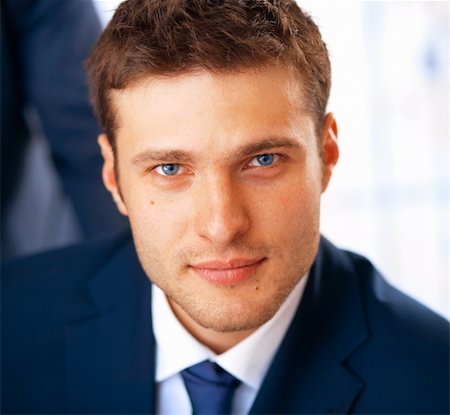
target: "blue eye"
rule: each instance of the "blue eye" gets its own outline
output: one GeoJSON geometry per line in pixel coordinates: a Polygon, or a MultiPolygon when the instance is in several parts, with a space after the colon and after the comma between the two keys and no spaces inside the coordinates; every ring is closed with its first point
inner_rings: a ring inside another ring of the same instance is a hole
{"type": "Polygon", "coordinates": [[[250,163],[251,166],[271,166],[274,162],[275,158],[275,154],[263,154],[255,157],[254,157],[250,163]]]}
{"type": "Polygon", "coordinates": [[[176,164],[165,164],[155,167],[155,171],[159,174],[167,176],[173,176],[177,174],[180,169],[180,165],[176,164]]]}

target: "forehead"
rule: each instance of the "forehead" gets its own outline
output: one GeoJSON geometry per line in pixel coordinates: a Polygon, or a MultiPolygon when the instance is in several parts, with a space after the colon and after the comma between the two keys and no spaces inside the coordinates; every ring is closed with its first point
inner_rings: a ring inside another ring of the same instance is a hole
{"type": "Polygon", "coordinates": [[[136,84],[121,91],[112,91],[111,98],[113,110],[115,111],[117,128],[116,137],[118,151],[126,151],[131,148],[136,151],[150,145],[159,148],[179,147],[197,151],[201,150],[218,152],[221,148],[226,149],[262,138],[282,136],[304,136],[309,135],[312,123],[303,98],[301,83],[285,68],[271,67],[223,74],[215,74],[205,71],[194,72],[172,77],[148,77],[136,84]]]}

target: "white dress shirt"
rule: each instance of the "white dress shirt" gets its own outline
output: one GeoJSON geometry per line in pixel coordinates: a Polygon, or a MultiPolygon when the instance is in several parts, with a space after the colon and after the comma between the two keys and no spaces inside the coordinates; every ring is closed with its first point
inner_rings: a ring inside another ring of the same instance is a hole
{"type": "Polygon", "coordinates": [[[153,284],[152,291],[152,315],[153,327],[156,340],[157,413],[163,415],[190,415],[192,411],[191,403],[180,372],[189,367],[206,360],[213,361],[242,382],[235,392],[232,408],[232,413],[238,415],[247,414],[251,407],[273,358],[291,322],[298,307],[303,294],[307,279],[307,274],[297,285],[271,320],[265,323],[249,336],[224,353],[217,355],[199,342],[187,331],[174,315],[164,293],[153,284]]]}

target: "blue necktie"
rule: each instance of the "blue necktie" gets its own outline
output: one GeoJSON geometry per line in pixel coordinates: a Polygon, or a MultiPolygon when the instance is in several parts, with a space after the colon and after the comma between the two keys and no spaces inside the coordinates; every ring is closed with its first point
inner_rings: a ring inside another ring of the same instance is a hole
{"type": "Polygon", "coordinates": [[[181,372],[183,379],[191,401],[194,415],[219,415],[230,414],[234,392],[241,382],[216,364],[210,361],[204,361],[181,372]]]}

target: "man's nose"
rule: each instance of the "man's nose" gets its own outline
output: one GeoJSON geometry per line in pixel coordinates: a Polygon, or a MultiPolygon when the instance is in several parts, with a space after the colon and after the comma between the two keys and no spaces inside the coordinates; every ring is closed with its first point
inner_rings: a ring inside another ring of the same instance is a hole
{"type": "Polygon", "coordinates": [[[239,185],[229,178],[211,178],[198,189],[200,194],[196,206],[197,211],[196,220],[197,234],[202,237],[216,244],[225,245],[230,243],[247,232],[250,226],[250,220],[246,204],[246,197],[239,185]]]}

